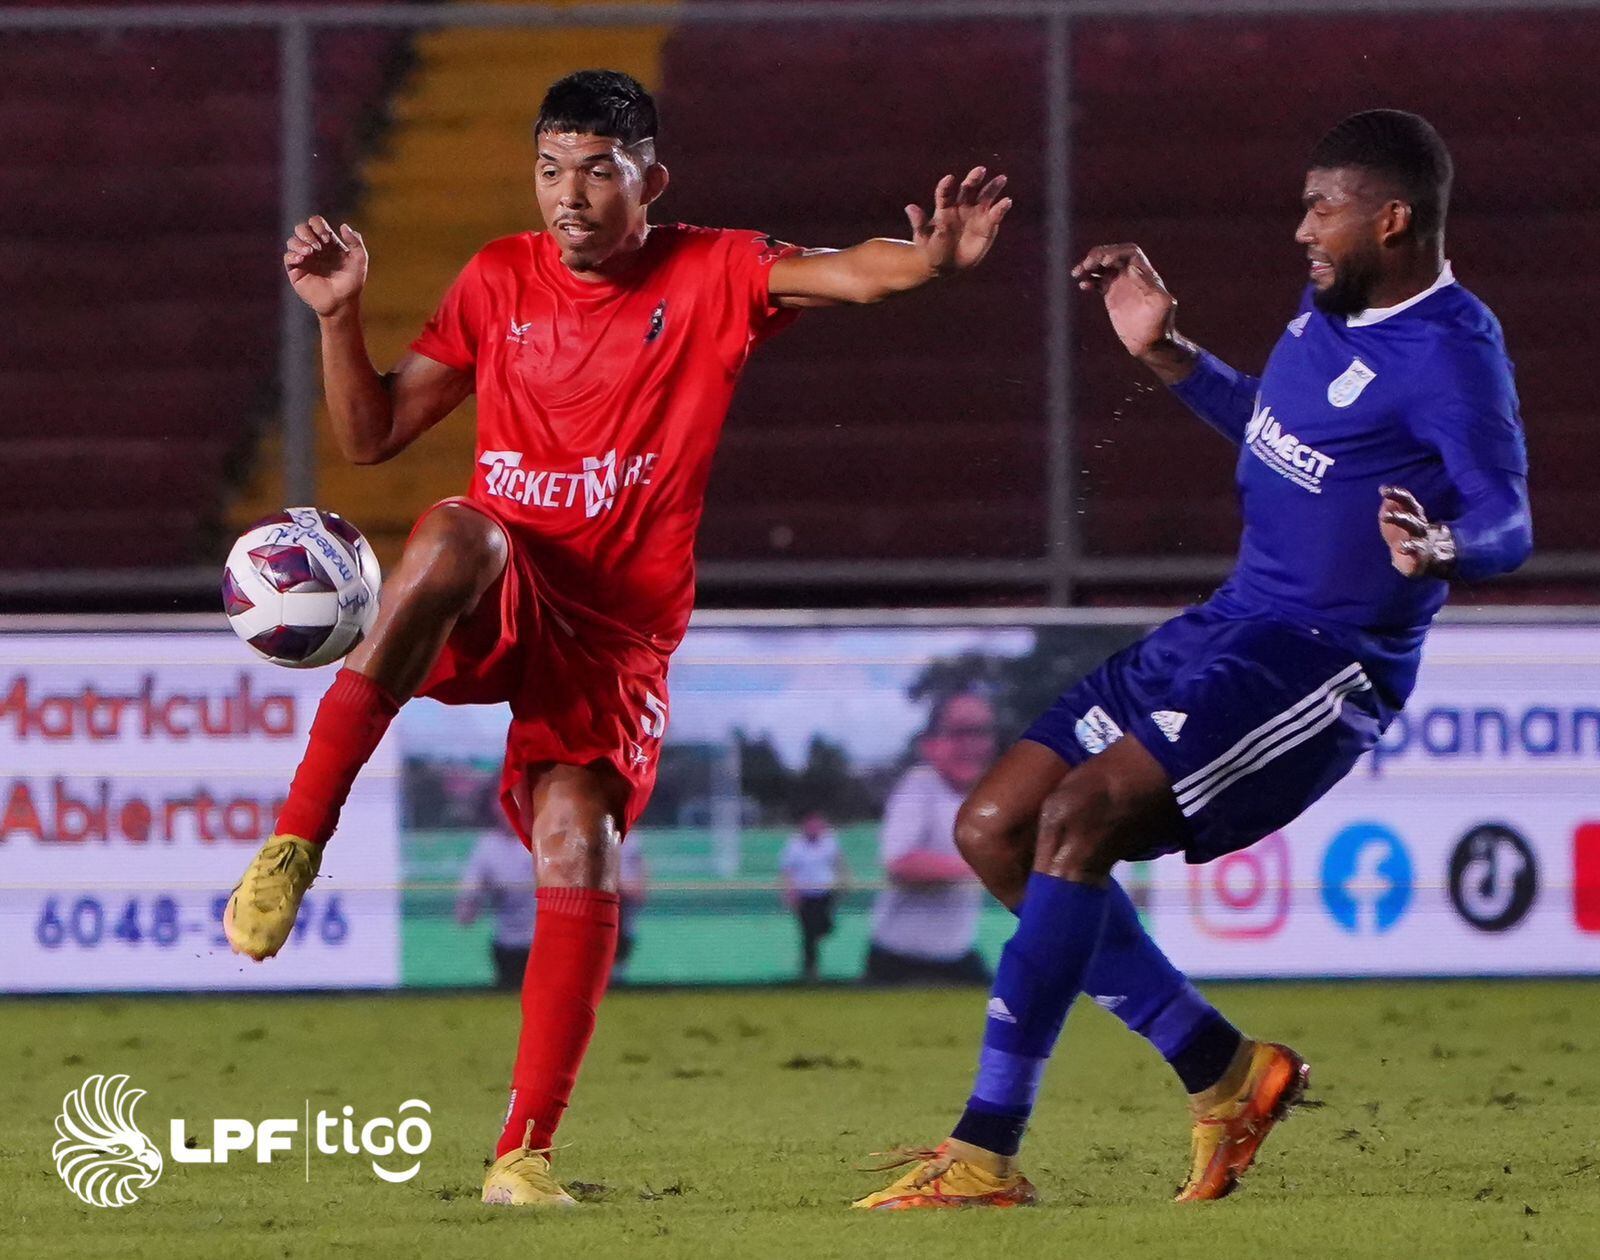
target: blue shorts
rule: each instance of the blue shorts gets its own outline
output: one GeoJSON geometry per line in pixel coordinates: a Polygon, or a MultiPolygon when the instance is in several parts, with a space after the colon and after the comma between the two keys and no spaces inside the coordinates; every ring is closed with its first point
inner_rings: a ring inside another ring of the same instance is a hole
{"type": "Polygon", "coordinates": [[[1396,711],[1378,694],[1359,659],[1312,630],[1273,619],[1229,617],[1203,606],[1181,614],[1111,658],[1065,693],[1022,736],[1045,746],[1075,767],[1127,734],[1136,739],[1166,771],[1188,833],[1154,846],[1141,859],[1181,850],[1190,862],[1201,863],[1247,846],[1291,822],[1349,772],[1359,757],[1374,746],[1396,711]]]}

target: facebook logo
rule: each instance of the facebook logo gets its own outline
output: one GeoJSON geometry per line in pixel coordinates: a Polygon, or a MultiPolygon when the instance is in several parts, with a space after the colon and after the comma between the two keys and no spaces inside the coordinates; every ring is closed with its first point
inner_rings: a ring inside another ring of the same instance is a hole
{"type": "Polygon", "coordinates": [[[1393,927],[1409,906],[1413,892],[1413,870],[1411,860],[1399,837],[1389,828],[1376,822],[1362,822],[1349,825],[1333,837],[1322,862],[1322,898],[1329,913],[1345,931],[1357,934],[1384,933],[1393,927]]]}

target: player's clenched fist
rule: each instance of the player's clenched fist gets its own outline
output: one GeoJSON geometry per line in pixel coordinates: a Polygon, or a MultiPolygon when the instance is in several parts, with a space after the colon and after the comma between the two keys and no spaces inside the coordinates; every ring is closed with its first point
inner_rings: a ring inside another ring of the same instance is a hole
{"type": "Polygon", "coordinates": [[[320,316],[329,316],[340,310],[360,293],[367,275],[368,257],[361,235],[346,223],[336,230],[319,214],[299,224],[285,244],[284,263],[288,277],[298,296],[320,316]]]}

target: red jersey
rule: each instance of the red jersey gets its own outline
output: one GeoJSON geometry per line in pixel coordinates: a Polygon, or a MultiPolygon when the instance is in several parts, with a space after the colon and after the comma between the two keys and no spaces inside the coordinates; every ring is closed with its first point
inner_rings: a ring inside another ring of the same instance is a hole
{"type": "Polygon", "coordinates": [[[596,618],[668,652],[677,646],[688,623],[694,592],[694,543],[715,447],[740,373],[753,346],[791,321],[795,312],[776,309],[767,290],[772,263],[799,250],[755,232],[668,225],[653,227],[626,273],[597,282],[582,281],[563,265],[550,234],[529,232],[491,242],[469,262],[411,348],[435,361],[474,374],[478,405],[477,460],[470,495],[515,529],[540,578],[541,596],[579,620],[596,618]]]}

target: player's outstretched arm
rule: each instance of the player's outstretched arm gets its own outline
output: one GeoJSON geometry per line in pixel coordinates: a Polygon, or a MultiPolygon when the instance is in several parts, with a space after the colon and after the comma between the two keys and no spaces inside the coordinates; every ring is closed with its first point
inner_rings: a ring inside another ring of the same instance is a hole
{"type": "Polygon", "coordinates": [[[988,179],[986,167],[975,167],[959,185],[953,175],[947,175],[936,185],[932,215],[916,204],[905,207],[912,234],[909,242],[877,238],[843,250],[816,250],[775,262],[769,275],[769,291],[777,306],[808,307],[848,304],[872,304],[919,287],[937,278],[976,268],[988,253],[1013,199],[1001,196],[1007,180],[1003,174],[988,179]]]}
{"type": "Polygon", "coordinates": [[[367,274],[368,258],[362,236],[346,223],[335,231],[323,216],[314,216],[298,225],[285,245],[284,265],[292,287],[319,318],[325,391],[334,432],[342,453],[355,464],[378,463],[393,457],[464,401],[472,387],[471,375],[414,353],[407,354],[388,375],[380,375],[371,363],[361,323],[360,298],[367,274]]]}
{"type": "Polygon", "coordinates": [[[1115,332],[1127,350],[1203,419],[1236,443],[1241,442],[1250,418],[1259,381],[1227,366],[1178,332],[1175,325],[1177,302],[1141,248],[1134,243],[1101,245],[1089,250],[1072,272],[1080,290],[1100,293],[1115,332]]]}

